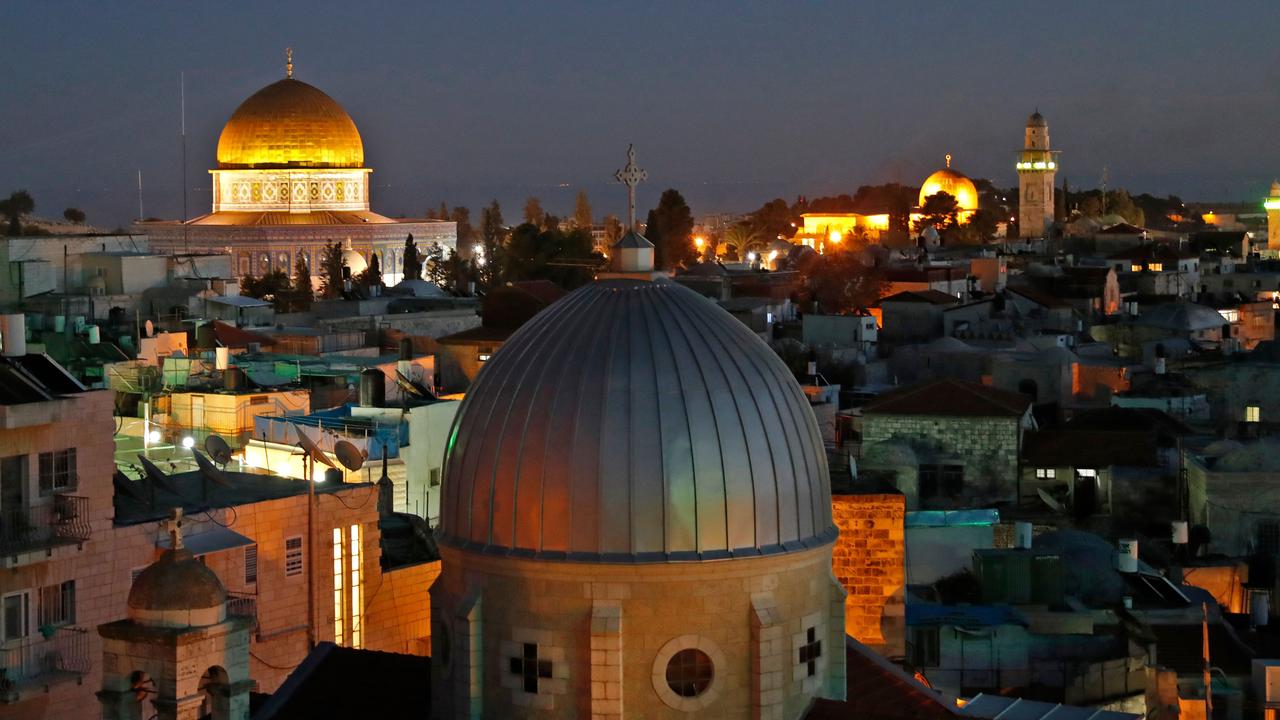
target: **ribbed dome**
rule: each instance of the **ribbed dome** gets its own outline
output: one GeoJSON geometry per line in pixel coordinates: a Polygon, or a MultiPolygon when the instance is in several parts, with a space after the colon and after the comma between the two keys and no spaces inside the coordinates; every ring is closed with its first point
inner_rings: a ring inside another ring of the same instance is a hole
{"type": "Polygon", "coordinates": [[[612,562],[657,562],[784,552],[827,543],[835,539],[825,450],[812,411],[791,373],[763,341],[717,305],[685,287],[665,281],[610,279],[590,284],[555,303],[517,331],[481,372],[461,407],[448,444],[438,537],[447,545],[500,554],[612,562]]]}
{"type": "Polygon", "coordinates": [[[263,88],[244,101],[236,110],[224,127],[219,139],[217,157],[219,168],[358,168],[363,166],[363,144],[355,124],[340,104],[315,87],[290,77],[263,88]]]}
{"type": "Polygon", "coordinates": [[[1029,118],[1027,124],[1028,127],[1047,127],[1047,124],[1043,116],[1036,110],[1029,118]]]}

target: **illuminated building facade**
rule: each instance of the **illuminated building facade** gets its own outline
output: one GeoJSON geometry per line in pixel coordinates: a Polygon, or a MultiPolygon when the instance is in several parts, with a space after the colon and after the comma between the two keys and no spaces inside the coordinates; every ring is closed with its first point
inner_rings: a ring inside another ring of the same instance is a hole
{"type": "Polygon", "coordinates": [[[1270,196],[1264,200],[1264,205],[1267,215],[1267,249],[1271,251],[1280,252],[1280,181],[1273,181],[1270,191],[1270,196]]]}
{"type": "Polygon", "coordinates": [[[1029,117],[1025,131],[1024,149],[1019,153],[1016,165],[1020,183],[1019,236],[1023,238],[1040,238],[1044,236],[1054,217],[1054,206],[1055,178],[1058,167],[1058,151],[1051,151],[1047,123],[1038,110],[1029,117]]]}
{"type": "Polygon", "coordinates": [[[412,234],[420,249],[438,243],[452,250],[456,248],[456,223],[440,221],[391,219],[370,210],[369,183],[372,170],[364,165],[363,141],[353,121],[340,104],[317,88],[294,78],[290,59],[286,77],[259,90],[237,108],[222,130],[217,147],[217,167],[210,171],[212,182],[212,212],[187,221],[138,222],[139,230],[149,235],[152,248],[160,252],[227,252],[233,256],[232,269],[236,277],[261,276],[278,269],[291,275],[298,258],[314,271],[325,245],[343,241],[347,265],[353,274],[364,270],[373,254],[378,254],[384,279],[389,285],[401,280],[402,254],[406,236],[412,234]]]}

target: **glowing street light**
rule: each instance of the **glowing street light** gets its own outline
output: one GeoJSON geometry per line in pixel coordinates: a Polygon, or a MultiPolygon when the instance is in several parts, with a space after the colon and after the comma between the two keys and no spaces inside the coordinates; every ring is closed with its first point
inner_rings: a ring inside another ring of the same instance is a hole
{"type": "Polygon", "coordinates": [[[147,433],[147,438],[150,444],[156,444],[160,442],[162,438],[160,431],[156,430],[152,430],[147,433]]]}
{"type": "Polygon", "coordinates": [[[705,242],[705,238],[702,236],[695,236],[694,241],[696,248],[700,251],[704,248],[705,242]]]}
{"type": "Polygon", "coordinates": [[[184,436],[181,442],[183,447],[187,449],[193,448],[195,444],[195,439],[191,436],[184,436]]]}
{"type": "Polygon", "coordinates": [[[842,234],[839,230],[834,230],[829,233],[829,241],[833,244],[839,244],[842,240],[842,234]]]}
{"type": "Polygon", "coordinates": [[[747,254],[748,263],[754,263],[757,258],[757,254],[753,251],[747,254]]]}

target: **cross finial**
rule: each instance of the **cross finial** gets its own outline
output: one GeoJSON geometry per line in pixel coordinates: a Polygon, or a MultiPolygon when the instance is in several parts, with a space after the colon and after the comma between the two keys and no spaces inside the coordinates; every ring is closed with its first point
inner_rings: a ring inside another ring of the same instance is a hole
{"type": "Polygon", "coordinates": [[[635,214],[635,198],[636,186],[647,179],[647,172],[635,165],[636,154],[633,144],[629,144],[627,153],[628,161],[625,167],[615,173],[615,179],[628,187],[629,208],[628,213],[629,222],[628,229],[634,230],[636,225],[635,214]]]}
{"type": "Polygon", "coordinates": [[[949,169],[951,165],[952,155],[948,153],[945,157],[946,168],[949,169]]]}
{"type": "Polygon", "coordinates": [[[286,74],[287,78],[292,78],[293,74],[292,47],[286,47],[286,74]]]}
{"type": "Polygon", "coordinates": [[[183,510],[180,506],[172,509],[172,516],[163,523],[167,532],[170,536],[172,550],[178,550],[183,548],[183,541],[181,528],[183,523],[183,510]]]}

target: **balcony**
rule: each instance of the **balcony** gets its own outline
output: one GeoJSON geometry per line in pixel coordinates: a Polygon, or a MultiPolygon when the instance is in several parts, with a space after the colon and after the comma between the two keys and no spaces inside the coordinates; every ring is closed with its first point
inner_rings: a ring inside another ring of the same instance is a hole
{"type": "Polygon", "coordinates": [[[257,594],[243,593],[227,591],[227,614],[230,616],[238,616],[251,618],[253,621],[253,627],[257,627],[257,594]]]}
{"type": "Polygon", "coordinates": [[[88,498],[84,497],[58,494],[52,497],[52,502],[32,507],[4,510],[0,510],[0,556],[14,556],[35,551],[46,550],[62,545],[79,544],[89,540],[91,536],[91,525],[88,513],[88,498]]]}
{"type": "Polygon", "coordinates": [[[48,633],[29,638],[16,646],[0,649],[0,704],[16,702],[21,699],[22,693],[41,688],[46,689],[55,683],[67,680],[78,680],[91,669],[89,634],[86,629],[71,627],[49,628],[48,633]]]}

